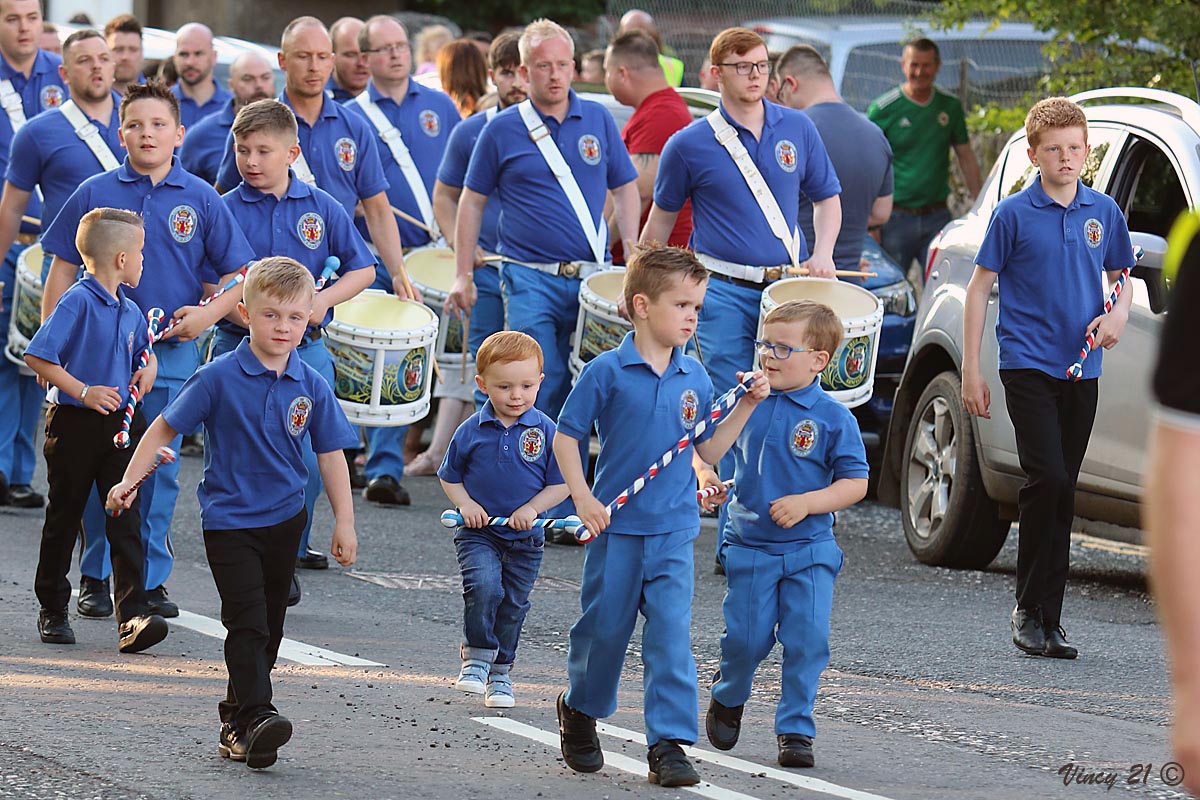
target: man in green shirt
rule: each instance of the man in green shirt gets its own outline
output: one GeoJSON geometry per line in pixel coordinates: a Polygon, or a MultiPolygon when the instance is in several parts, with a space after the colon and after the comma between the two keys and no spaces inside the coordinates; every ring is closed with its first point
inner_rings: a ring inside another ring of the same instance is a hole
{"type": "Polygon", "coordinates": [[[880,241],[883,248],[907,271],[914,259],[923,260],[929,241],[951,218],[945,201],[949,193],[949,148],[955,150],[971,199],[978,195],[981,185],[979,165],[969,143],[962,104],[956,97],[937,88],[933,82],[942,63],[936,43],[926,38],[916,38],[905,45],[900,62],[905,82],[874,100],[868,109],[867,116],[882,129],[891,146],[894,157],[894,205],[890,219],[882,228],[880,241]]]}

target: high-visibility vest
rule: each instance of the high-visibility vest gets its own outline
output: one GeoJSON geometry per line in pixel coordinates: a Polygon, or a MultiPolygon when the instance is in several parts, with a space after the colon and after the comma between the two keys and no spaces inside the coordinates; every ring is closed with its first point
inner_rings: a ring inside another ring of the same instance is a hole
{"type": "Polygon", "coordinates": [[[1168,281],[1173,281],[1179,270],[1184,256],[1193,240],[1200,232],[1200,208],[1182,213],[1173,225],[1168,237],[1168,247],[1163,267],[1164,276],[1168,281]]]}
{"type": "Polygon", "coordinates": [[[664,73],[665,78],[670,86],[675,87],[681,86],[684,72],[684,63],[679,59],[660,54],[659,61],[664,73]]]}

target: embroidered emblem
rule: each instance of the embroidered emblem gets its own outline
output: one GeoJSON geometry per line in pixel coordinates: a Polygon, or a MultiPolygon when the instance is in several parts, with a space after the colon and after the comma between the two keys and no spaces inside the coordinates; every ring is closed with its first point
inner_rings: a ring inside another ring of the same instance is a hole
{"type": "Polygon", "coordinates": [[[1086,221],[1084,230],[1087,245],[1091,248],[1096,248],[1101,244],[1103,237],[1103,225],[1096,218],[1090,218],[1086,221]]]}
{"type": "Polygon", "coordinates": [[[810,419],[806,419],[797,424],[791,434],[790,447],[794,455],[798,457],[807,457],[813,449],[818,439],[818,429],[816,423],[810,419]]]}
{"type": "Polygon", "coordinates": [[[299,436],[304,432],[312,407],[312,403],[311,399],[305,396],[299,396],[294,399],[290,405],[288,412],[288,431],[294,437],[299,436]]]}
{"type": "Polygon", "coordinates": [[[346,136],[338,139],[334,144],[335,155],[339,165],[343,170],[348,172],[354,169],[357,156],[357,148],[355,142],[346,136]]]}
{"type": "Polygon", "coordinates": [[[181,205],[174,208],[168,216],[168,223],[171,234],[177,242],[186,243],[192,239],[196,231],[198,219],[197,212],[191,207],[187,205],[181,205]]]}
{"type": "Polygon", "coordinates": [[[948,113],[943,111],[938,114],[937,120],[938,120],[940,126],[945,127],[949,125],[950,119],[948,113]]]}
{"type": "Polygon", "coordinates": [[[686,389],[682,394],[680,400],[680,415],[681,421],[685,429],[691,430],[697,425],[699,414],[699,408],[698,397],[695,391],[691,389],[686,389]]]}
{"type": "Polygon", "coordinates": [[[597,165],[601,160],[601,146],[599,140],[593,134],[584,134],[578,141],[578,147],[580,155],[584,162],[589,165],[597,165]]]}
{"type": "Polygon", "coordinates": [[[419,124],[424,134],[432,138],[437,137],[441,130],[440,119],[436,112],[427,109],[420,112],[419,117],[419,124]]]}
{"type": "Polygon", "coordinates": [[[519,443],[519,451],[522,459],[528,462],[535,462],[540,458],[545,448],[545,438],[541,428],[528,428],[522,433],[519,443]]]}
{"type": "Polygon", "coordinates": [[[64,103],[65,99],[62,88],[56,85],[51,84],[43,88],[40,94],[40,99],[42,110],[60,107],[64,103]]]}
{"type": "Polygon", "coordinates": [[[297,231],[302,242],[308,249],[313,250],[317,249],[323,240],[324,230],[324,220],[320,215],[314,212],[307,212],[301,215],[297,223],[297,231]]]}
{"type": "Polygon", "coordinates": [[[778,165],[786,172],[791,173],[796,170],[798,162],[798,156],[796,147],[790,140],[782,140],[776,144],[775,151],[775,155],[778,165]]]}

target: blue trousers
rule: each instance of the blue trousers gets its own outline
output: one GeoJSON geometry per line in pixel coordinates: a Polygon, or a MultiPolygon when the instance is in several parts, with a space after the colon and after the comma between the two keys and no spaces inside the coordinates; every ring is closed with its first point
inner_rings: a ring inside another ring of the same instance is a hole
{"type": "Polygon", "coordinates": [[[781,696],[776,714],[775,733],[815,736],[813,710],[820,675],[829,661],[829,634],[834,582],[842,564],[843,554],[833,538],[809,544],[799,550],[776,556],[757,549],[724,542],[722,556],[726,572],[727,590],[723,605],[726,629],[721,639],[721,661],[710,695],[724,706],[741,706],[748,700],[755,671],[778,639],[783,648],[781,696]]]}
{"type": "Polygon", "coordinates": [[[617,709],[617,690],[626,651],[640,611],[645,620],[642,636],[645,734],[649,746],[665,738],[694,744],[698,733],[696,668],[690,641],[691,604],[694,588],[692,547],[696,531],[642,536],[604,533],[585,548],[581,595],[582,615],[570,630],[568,658],[569,687],[566,704],[595,718],[609,717],[617,709]]]}
{"type": "MultiPolygon", "coordinates": [[[[31,482],[37,458],[34,441],[46,392],[38,386],[35,377],[21,374],[17,365],[0,354],[0,409],[5,410],[0,416],[0,471],[10,484],[27,485],[31,482]]],[[[0,266],[0,281],[4,282],[3,309],[0,313],[0,346],[7,340],[11,318],[17,259],[26,246],[15,243],[9,250],[0,266]]]]}
{"type": "MultiPolygon", "coordinates": [[[[468,345],[470,354],[474,357],[483,341],[491,334],[505,329],[505,311],[498,268],[490,264],[476,268],[473,274],[477,295],[476,302],[471,313],[468,345]]],[[[476,387],[474,394],[477,409],[481,409],[488,397],[476,387]]]]}
{"type": "Polygon", "coordinates": [[[463,583],[464,616],[463,641],[460,651],[462,659],[478,659],[496,665],[509,666],[513,664],[522,626],[530,607],[529,596],[537,576],[544,552],[544,536],[541,529],[535,529],[523,538],[512,540],[500,537],[485,530],[458,528],[454,540],[463,583]]]}
{"type": "Polygon", "coordinates": [[[916,214],[904,208],[894,207],[890,218],[881,231],[881,246],[897,263],[903,272],[907,273],[913,260],[917,260],[923,267],[929,242],[952,219],[948,209],[939,209],[923,214],[916,214]]]}
{"type": "Polygon", "coordinates": [[[568,364],[571,349],[570,340],[576,326],[579,307],[578,297],[581,283],[580,279],[549,275],[525,266],[505,262],[499,268],[509,329],[527,333],[537,341],[543,351],[545,377],[535,406],[553,419],[557,419],[570,388],[568,364]]]}
{"type": "MultiPolygon", "coordinates": [[[[362,426],[367,444],[367,458],[364,470],[367,481],[386,475],[392,476],[398,483],[402,480],[404,466],[403,445],[408,425],[392,427],[380,427],[362,426]]],[[[376,280],[369,288],[393,292],[391,280],[382,264],[376,264],[376,280]]]]}

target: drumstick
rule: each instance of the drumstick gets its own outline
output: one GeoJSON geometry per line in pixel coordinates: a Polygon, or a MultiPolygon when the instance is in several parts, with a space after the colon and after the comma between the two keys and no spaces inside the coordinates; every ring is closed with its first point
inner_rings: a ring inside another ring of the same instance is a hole
{"type": "MultiPolygon", "coordinates": [[[[124,501],[146,481],[162,464],[173,463],[176,459],[176,453],[171,448],[163,446],[156,451],[155,460],[142,476],[128,489],[119,496],[120,501],[124,501]]],[[[122,509],[118,507],[109,507],[106,502],[106,511],[109,516],[115,517],[120,516],[122,509]]]]}
{"type": "MultiPolygon", "coordinates": [[[[849,270],[837,269],[833,273],[839,277],[860,277],[864,278],[873,277],[877,277],[877,272],[849,270]]],[[[786,269],[787,274],[794,275],[810,275],[810,269],[801,267],[801,268],[790,267],[786,269]]]]}
{"type": "Polygon", "coordinates": [[[22,215],[21,222],[39,226],[40,227],[42,223],[40,219],[30,216],[26,215],[22,215]]]}
{"type": "MultiPolygon", "coordinates": [[[[130,387],[128,403],[125,408],[121,428],[114,437],[114,443],[117,448],[122,449],[129,448],[131,441],[129,431],[140,396],[140,389],[135,381],[130,387]]],[[[152,351],[152,345],[159,324],[164,316],[162,308],[153,308],[147,313],[148,321],[148,342],[146,348],[140,353],[138,371],[146,367],[152,351]]]]}
{"type": "MultiPolygon", "coordinates": [[[[400,266],[399,274],[406,291],[411,299],[415,299],[417,295],[405,268],[402,262],[400,266]]],[[[433,366],[434,375],[439,385],[444,383],[439,366],[436,359],[431,359],[433,366]]]]}
{"type": "Polygon", "coordinates": [[[504,257],[500,255],[492,255],[488,256],[484,256],[482,260],[485,263],[494,263],[503,261],[504,257]]]}
{"type": "Polygon", "coordinates": [[[341,264],[340,259],[336,256],[330,256],[325,260],[323,269],[315,284],[315,292],[321,291],[327,283],[336,273],[341,264]]]}
{"type": "Polygon", "coordinates": [[[466,384],[466,373],[468,353],[469,321],[469,315],[463,314],[463,320],[462,343],[462,358],[460,383],[466,384]]]}
{"type": "Polygon", "coordinates": [[[390,206],[391,211],[397,216],[406,221],[426,231],[432,237],[436,236],[434,230],[422,221],[402,211],[394,206],[390,206]]]}
{"type": "MultiPolygon", "coordinates": [[[[200,301],[198,306],[203,307],[209,304],[226,292],[232,289],[244,281],[250,265],[247,265],[237,272],[227,283],[212,294],[200,301]]],[[[160,341],[164,338],[180,323],[180,319],[173,319],[166,328],[158,333],[152,341],[156,342],[160,341]]]]}

